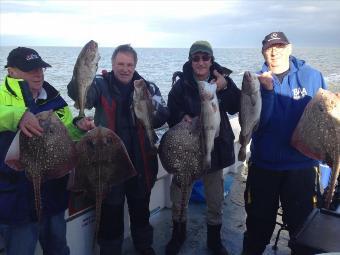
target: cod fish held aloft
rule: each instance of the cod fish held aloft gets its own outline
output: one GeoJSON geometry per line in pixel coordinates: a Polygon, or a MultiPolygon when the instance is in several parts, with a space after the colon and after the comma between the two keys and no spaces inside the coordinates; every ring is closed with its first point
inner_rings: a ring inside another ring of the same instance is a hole
{"type": "Polygon", "coordinates": [[[91,40],[83,48],[78,56],[73,72],[72,81],[72,85],[76,87],[72,88],[76,91],[77,97],[75,101],[75,106],[79,111],[79,117],[85,116],[84,110],[86,103],[86,97],[87,91],[89,87],[92,83],[95,77],[100,57],[98,50],[98,45],[95,41],[91,40]]]}
{"type": "Polygon", "coordinates": [[[142,79],[139,80],[135,80],[134,82],[133,103],[133,108],[135,115],[139,121],[144,127],[147,133],[147,136],[150,143],[151,149],[152,147],[155,151],[156,149],[155,144],[157,140],[157,136],[153,128],[152,127],[152,116],[154,111],[154,107],[151,100],[149,91],[148,90],[145,81],[142,79]]]}
{"type": "Polygon", "coordinates": [[[57,116],[51,111],[44,111],[46,112],[41,112],[36,115],[39,121],[40,125],[44,130],[42,136],[34,136],[30,138],[21,132],[18,134],[19,139],[15,139],[12,144],[9,151],[12,153],[6,160],[10,166],[17,170],[25,170],[27,176],[33,183],[36,210],[38,219],[40,219],[41,203],[41,184],[46,180],[59,178],[65,176],[74,167],[75,157],[74,143],[69,136],[66,128],[57,116]]]}
{"type": "Polygon", "coordinates": [[[100,223],[101,207],[102,201],[106,194],[110,192],[112,186],[119,184],[136,175],[136,172],[123,143],[119,137],[114,132],[109,129],[100,126],[87,132],[76,145],[76,149],[78,161],[71,180],[71,185],[70,189],[74,191],[81,191],[86,192],[88,196],[96,201],[96,216],[95,239],[97,235],[100,223]]]}
{"type": "Polygon", "coordinates": [[[200,120],[201,118],[203,132],[202,133],[205,147],[204,154],[204,169],[210,169],[211,165],[211,153],[213,149],[214,145],[214,139],[219,136],[220,123],[221,119],[220,118],[220,114],[217,96],[216,94],[217,84],[211,84],[207,82],[203,81],[199,81],[198,84],[199,92],[201,100],[201,111],[200,120]]]}
{"type": "Polygon", "coordinates": [[[340,163],[340,93],[334,93],[320,88],[315,96],[307,105],[292,135],[291,143],[295,148],[308,157],[318,160],[323,160],[332,168],[332,172],[325,200],[325,208],[328,209],[332,201],[334,191],[339,174],[340,163]]]}
{"type": "Polygon", "coordinates": [[[239,142],[241,145],[238,156],[238,161],[245,161],[246,157],[246,148],[249,143],[251,139],[252,134],[257,128],[259,123],[262,105],[262,102],[260,90],[260,83],[256,74],[246,71],[244,74],[242,83],[240,104],[239,121],[241,128],[239,136],[239,142]]]}
{"type": "Polygon", "coordinates": [[[203,166],[203,152],[204,148],[202,143],[201,134],[202,134],[201,127],[201,123],[198,117],[194,117],[191,122],[182,121],[168,130],[162,137],[158,149],[160,161],[167,172],[174,175],[173,179],[177,186],[180,187],[182,195],[182,205],[180,215],[183,215],[185,204],[185,199],[187,196],[189,187],[194,181],[198,179],[204,174],[205,170],[203,166]]]}

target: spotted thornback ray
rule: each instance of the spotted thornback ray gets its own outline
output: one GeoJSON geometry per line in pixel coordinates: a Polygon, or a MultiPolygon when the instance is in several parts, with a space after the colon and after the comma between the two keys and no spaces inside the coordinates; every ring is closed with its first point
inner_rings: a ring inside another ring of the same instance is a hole
{"type": "Polygon", "coordinates": [[[332,174],[330,180],[328,189],[325,200],[325,207],[328,209],[332,200],[334,191],[339,174],[340,163],[340,93],[334,93],[320,88],[315,96],[307,105],[292,136],[291,144],[298,150],[305,155],[312,158],[325,161],[332,169],[332,174]]]}
{"type": "Polygon", "coordinates": [[[215,138],[219,136],[220,122],[221,121],[219,108],[218,101],[216,93],[217,85],[215,84],[211,84],[207,82],[203,81],[199,81],[198,84],[199,92],[201,100],[201,112],[200,117],[202,124],[203,131],[202,134],[205,147],[204,166],[207,170],[211,168],[211,153],[213,149],[214,143],[215,138]]]}
{"type": "Polygon", "coordinates": [[[204,155],[203,150],[204,150],[201,137],[201,123],[198,117],[193,118],[191,123],[189,122],[183,121],[172,127],[162,136],[158,150],[160,160],[164,168],[168,173],[173,174],[174,181],[178,187],[180,187],[182,195],[181,210],[180,214],[182,219],[182,217],[185,205],[185,199],[187,196],[189,187],[194,181],[198,179],[204,174],[205,170],[203,166],[204,155]]]}
{"type": "Polygon", "coordinates": [[[134,112],[137,118],[144,127],[146,131],[149,142],[152,149],[156,150],[155,144],[157,139],[157,135],[152,127],[152,117],[153,113],[155,110],[153,105],[152,102],[149,91],[147,89],[145,81],[142,79],[138,80],[135,80],[134,83],[133,102],[133,106],[134,112]]]}
{"type": "Polygon", "coordinates": [[[238,156],[238,161],[244,161],[246,158],[246,148],[249,143],[251,139],[252,133],[257,129],[260,118],[261,110],[262,106],[262,102],[260,90],[260,83],[256,74],[246,71],[243,76],[241,92],[240,104],[239,121],[241,128],[239,136],[239,142],[241,145],[238,156]]]}
{"type": "Polygon", "coordinates": [[[135,169],[131,161],[124,145],[120,138],[111,130],[103,127],[97,127],[86,133],[76,145],[76,149],[78,158],[78,163],[75,169],[71,189],[75,191],[83,191],[96,201],[96,216],[95,239],[96,239],[100,223],[101,207],[102,201],[106,194],[110,192],[112,186],[119,184],[136,175],[135,169]]]}
{"type": "Polygon", "coordinates": [[[87,91],[89,87],[92,83],[96,74],[97,69],[100,56],[98,50],[98,45],[95,41],[91,40],[83,47],[78,57],[73,71],[72,82],[73,86],[75,86],[76,95],[75,106],[79,111],[79,116],[85,116],[84,110],[86,105],[86,97],[87,91]]]}
{"type": "Polygon", "coordinates": [[[75,157],[74,148],[74,144],[70,137],[66,128],[64,125],[53,111],[45,111],[37,114],[36,116],[43,130],[42,136],[34,136],[30,138],[21,132],[19,137],[20,149],[20,161],[26,172],[27,176],[33,183],[36,210],[38,219],[40,219],[41,203],[41,183],[47,180],[59,178],[65,176],[74,166],[75,157]]]}

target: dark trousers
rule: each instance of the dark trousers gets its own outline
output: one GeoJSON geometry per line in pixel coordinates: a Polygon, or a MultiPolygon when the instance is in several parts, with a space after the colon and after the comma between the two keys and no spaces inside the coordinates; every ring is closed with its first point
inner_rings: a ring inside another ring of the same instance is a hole
{"type": "Polygon", "coordinates": [[[262,254],[270,240],[275,227],[278,207],[279,208],[280,202],[283,210],[283,221],[287,224],[290,236],[295,232],[304,221],[313,208],[313,198],[315,194],[315,178],[316,172],[314,168],[282,171],[267,170],[258,168],[250,164],[247,180],[246,189],[244,195],[245,203],[245,207],[247,214],[246,225],[247,229],[244,234],[243,249],[245,253],[255,255],[262,254]]]}
{"type": "Polygon", "coordinates": [[[103,201],[100,227],[98,235],[98,240],[101,250],[101,255],[106,254],[117,254],[112,252],[112,250],[121,250],[121,247],[124,236],[124,208],[125,198],[126,196],[130,219],[130,229],[133,242],[137,250],[142,250],[152,245],[153,237],[153,229],[149,222],[150,213],[149,208],[150,196],[150,192],[147,192],[137,176],[132,178],[121,185],[113,187],[107,198],[103,201]],[[109,253],[104,253],[106,249],[109,253]]]}

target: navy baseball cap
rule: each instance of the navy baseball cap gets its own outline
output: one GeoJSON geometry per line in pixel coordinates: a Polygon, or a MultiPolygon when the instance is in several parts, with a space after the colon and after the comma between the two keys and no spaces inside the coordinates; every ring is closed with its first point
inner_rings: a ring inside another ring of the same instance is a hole
{"type": "Polygon", "coordinates": [[[283,32],[271,32],[270,34],[266,35],[263,41],[262,42],[262,49],[263,51],[271,47],[272,45],[277,44],[282,44],[286,45],[290,44],[287,37],[286,36],[283,32]]]}
{"type": "Polygon", "coordinates": [[[51,65],[50,65],[44,61],[42,59],[36,51],[30,48],[22,47],[17,47],[10,52],[7,58],[7,65],[5,65],[5,68],[11,67],[15,67],[19,69],[24,72],[28,72],[38,68],[42,68],[51,67],[51,65]]]}

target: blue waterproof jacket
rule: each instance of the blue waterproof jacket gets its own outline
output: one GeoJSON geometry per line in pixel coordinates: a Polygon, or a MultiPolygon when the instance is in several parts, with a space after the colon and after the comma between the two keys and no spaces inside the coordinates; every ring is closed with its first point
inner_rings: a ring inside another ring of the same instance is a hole
{"type": "MultiPolygon", "coordinates": [[[[294,130],[307,104],[314,96],[320,88],[326,89],[326,85],[322,74],[318,71],[307,65],[304,61],[291,56],[289,73],[284,78],[281,84],[275,75],[273,81],[274,89],[270,91],[261,88],[262,102],[262,108],[259,127],[252,137],[251,150],[251,160],[257,167],[272,170],[285,170],[304,169],[318,165],[318,161],[312,159],[305,156],[290,145],[291,137],[294,130]]],[[[268,66],[264,63],[261,72],[268,72],[268,66]]]]}
{"type": "MultiPolygon", "coordinates": [[[[26,177],[24,171],[16,171],[7,166],[4,162],[7,151],[18,129],[18,125],[24,112],[28,110],[34,113],[52,109],[66,126],[71,136],[76,139],[80,137],[83,133],[74,126],[72,122],[72,115],[66,103],[57,91],[48,83],[44,82],[43,87],[47,94],[47,99],[39,99],[35,102],[33,99],[27,83],[23,80],[11,78],[7,76],[4,81],[0,86],[0,224],[18,224],[36,220],[36,214],[34,204],[34,195],[32,183],[26,177]]],[[[43,215],[53,215],[65,210],[68,204],[68,194],[66,187],[68,176],[57,179],[48,181],[42,184],[41,195],[43,211],[43,215]]]]}
{"type": "MultiPolygon", "coordinates": [[[[235,137],[231,125],[229,121],[228,114],[236,114],[240,108],[240,90],[228,75],[232,72],[214,61],[210,69],[210,77],[209,81],[214,78],[213,71],[215,70],[224,75],[227,81],[227,88],[216,93],[218,99],[221,119],[219,136],[215,138],[213,151],[211,153],[211,168],[207,172],[213,172],[222,169],[235,163],[234,142],[235,137]]],[[[168,105],[170,112],[170,117],[168,121],[169,126],[172,127],[181,121],[186,114],[193,118],[200,115],[201,109],[201,100],[199,94],[197,83],[194,78],[191,64],[188,60],[183,66],[183,72],[176,72],[180,78],[172,87],[168,96],[168,105]]]]}

